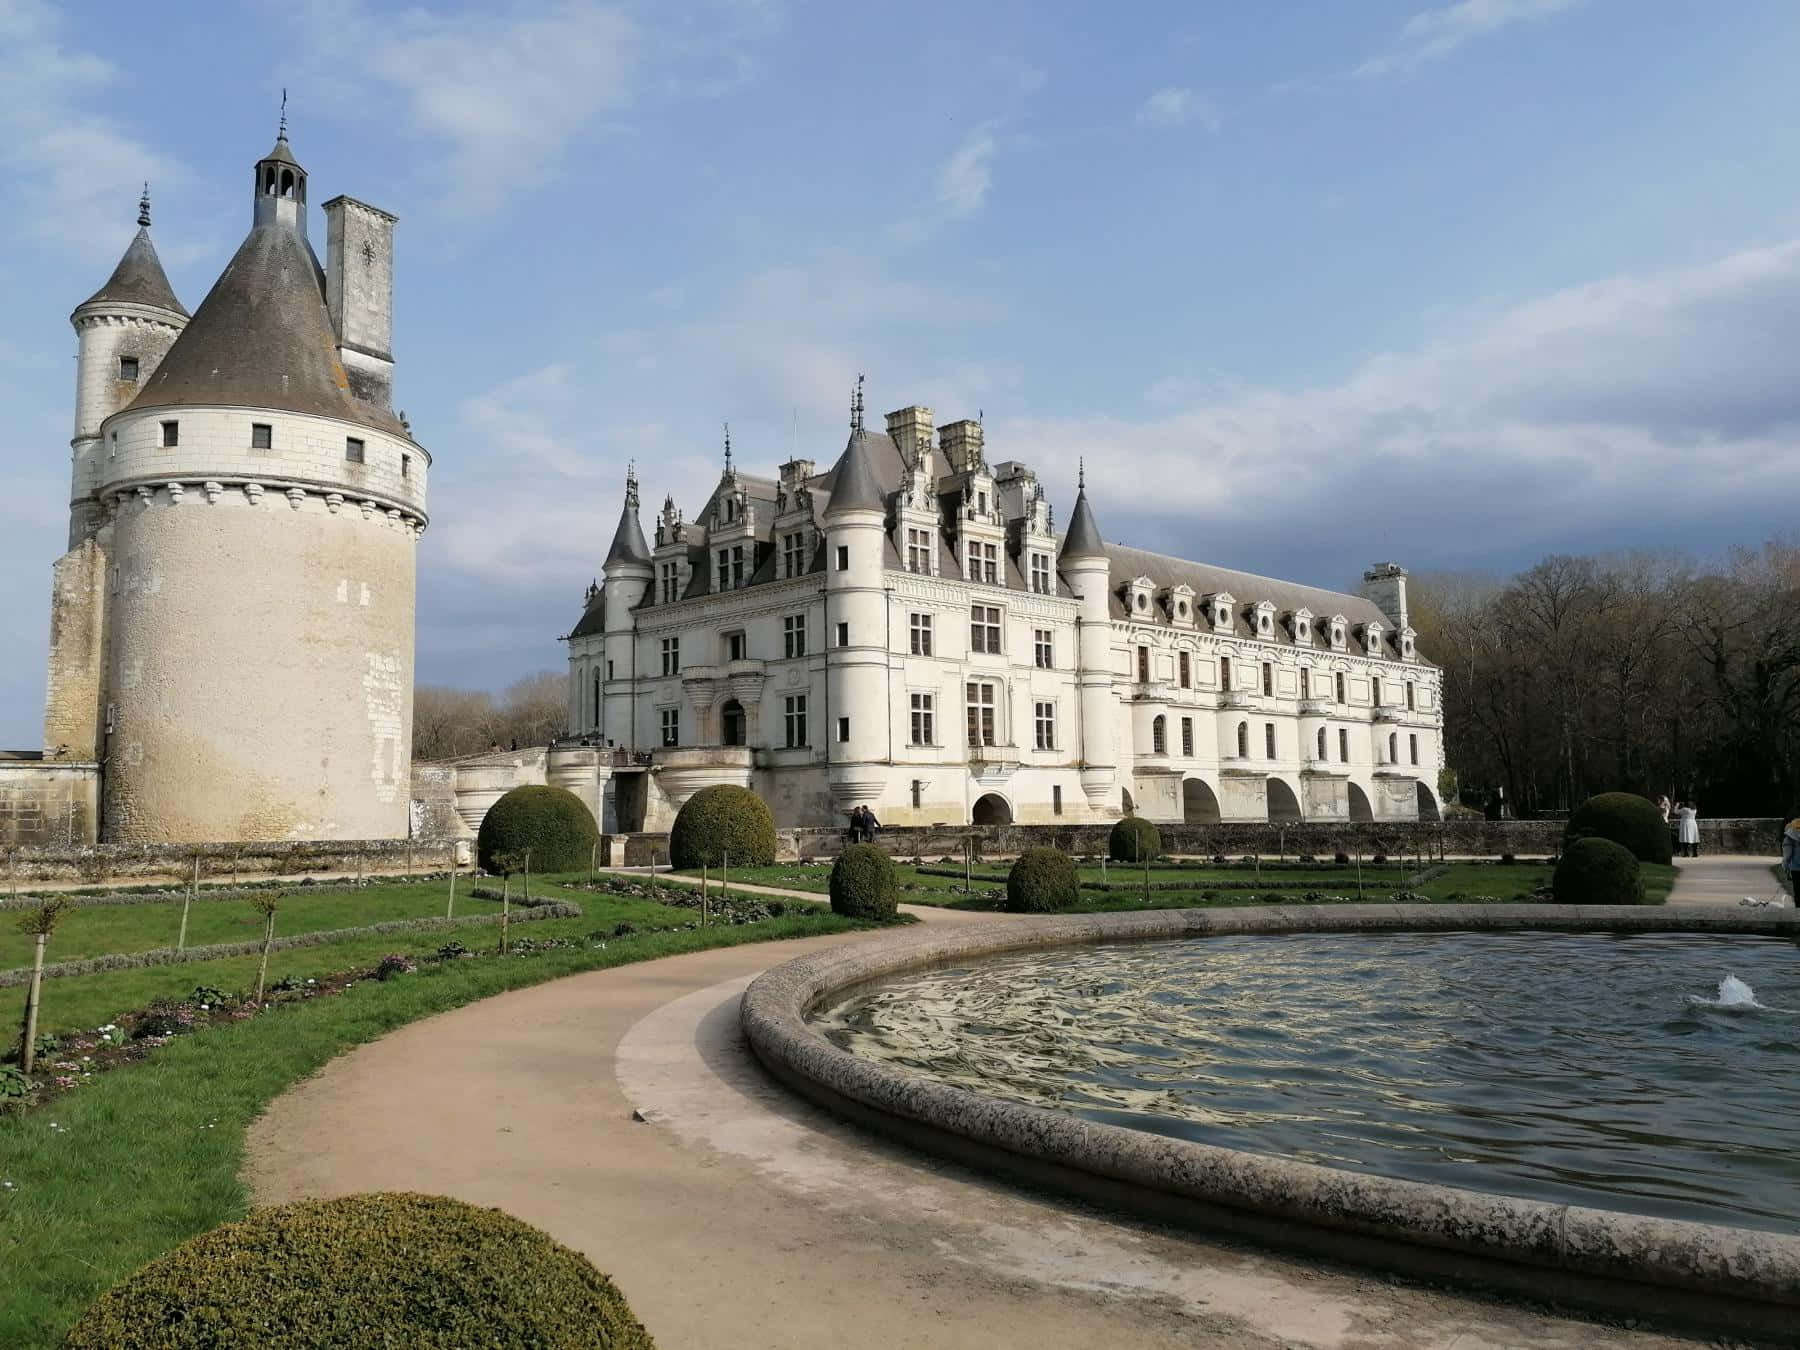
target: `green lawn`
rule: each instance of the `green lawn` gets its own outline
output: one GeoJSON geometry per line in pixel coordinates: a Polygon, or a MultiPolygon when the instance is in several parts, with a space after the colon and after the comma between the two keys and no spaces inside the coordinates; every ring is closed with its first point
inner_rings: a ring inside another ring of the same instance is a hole
{"type": "MultiPolygon", "coordinates": [[[[416,1019],[500,992],[569,974],[700,949],[771,939],[845,931],[862,926],[826,912],[730,927],[643,933],[594,945],[509,958],[437,962],[387,982],[363,981],[340,995],[286,1005],[249,1021],[219,1025],[173,1041],[141,1064],[108,1071],[42,1109],[0,1121],[0,1190],[0,1345],[12,1350],[55,1345],[86,1304],[116,1280],[177,1243],[246,1212],[248,1197],[239,1179],[246,1126],[275,1095],[343,1051],[416,1019]]],[[[584,931],[659,913],[666,924],[691,921],[693,912],[584,893],[588,919],[531,924],[523,931],[542,936],[566,923],[584,931]]],[[[292,953],[339,970],[354,943],[292,953]]],[[[226,984],[209,968],[190,966],[171,973],[184,991],[200,981],[226,984]]],[[[71,987],[103,976],[58,981],[71,987]]]]}
{"type": "MultiPolygon", "coordinates": [[[[109,971],[44,981],[39,1030],[46,1034],[92,1029],[157,1000],[182,998],[201,984],[229,991],[253,988],[260,957],[253,955],[207,961],[109,971]]],[[[403,918],[441,916],[447,896],[447,884],[421,883],[289,896],[277,916],[277,936],[403,918]]],[[[310,977],[374,964],[386,952],[428,955],[454,939],[474,951],[498,946],[497,924],[410,933],[387,933],[277,951],[270,955],[269,980],[310,977]]],[[[580,937],[627,921],[642,931],[676,927],[698,918],[693,911],[632,898],[563,887],[533,878],[532,894],[568,900],[582,906],[582,918],[537,920],[511,926],[514,937],[580,937]]],[[[165,906],[93,906],[68,912],[48,946],[48,961],[172,944],[173,940],[121,947],[102,940],[97,946],[65,948],[65,935],[91,936],[91,926],[76,923],[96,915],[103,930],[108,921],[123,918],[114,937],[131,931],[131,916],[165,906]]],[[[16,1027],[23,1015],[25,986],[0,989],[0,1027],[16,1027]]],[[[190,916],[190,941],[202,910],[243,911],[260,923],[261,917],[247,900],[196,902],[190,916]]],[[[468,883],[458,879],[457,914],[498,913],[498,904],[467,899],[468,883]]],[[[260,935],[260,927],[223,936],[203,940],[252,940],[260,935]]],[[[24,937],[12,924],[5,925],[9,941],[24,937]]],[[[230,916],[216,915],[214,923],[235,922],[230,916]]]]}

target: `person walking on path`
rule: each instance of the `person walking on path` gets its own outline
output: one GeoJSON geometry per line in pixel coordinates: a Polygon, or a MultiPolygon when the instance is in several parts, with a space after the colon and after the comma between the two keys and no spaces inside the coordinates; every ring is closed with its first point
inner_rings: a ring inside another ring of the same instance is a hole
{"type": "Polygon", "coordinates": [[[1795,818],[1789,820],[1783,833],[1781,844],[1781,855],[1791,895],[1797,907],[1800,907],[1800,811],[1795,818]]]}
{"type": "Polygon", "coordinates": [[[1696,805],[1691,802],[1684,802],[1677,808],[1679,856],[1698,858],[1699,836],[1696,805]]]}

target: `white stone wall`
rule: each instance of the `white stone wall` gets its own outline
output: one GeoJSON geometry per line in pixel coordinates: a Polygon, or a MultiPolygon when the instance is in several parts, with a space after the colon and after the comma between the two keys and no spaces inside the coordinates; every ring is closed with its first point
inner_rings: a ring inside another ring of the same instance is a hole
{"type": "Polygon", "coordinates": [[[100,513],[93,497],[103,471],[104,457],[100,435],[103,421],[128,405],[147,382],[186,324],[179,316],[143,306],[115,305],[81,308],[72,318],[78,338],[74,433],[72,438],[70,548],[76,547],[98,527],[100,513]],[[120,357],[134,357],[140,362],[136,381],[120,379],[120,357]]]}

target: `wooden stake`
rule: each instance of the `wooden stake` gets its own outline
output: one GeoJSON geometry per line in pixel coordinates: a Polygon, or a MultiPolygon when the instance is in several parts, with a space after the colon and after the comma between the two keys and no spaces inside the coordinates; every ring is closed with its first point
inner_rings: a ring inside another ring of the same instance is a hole
{"type": "Polygon", "coordinates": [[[453,917],[454,911],[455,886],[457,871],[456,848],[453,842],[449,848],[449,896],[446,914],[447,919],[453,917]]]}
{"type": "Polygon", "coordinates": [[[47,933],[38,933],[36,937],[33,973],[28,995],[21,1051],[22,1068],[25,1075],[29,1076],[32,1072],[35,1060],[35,1044],[47,933]]]}
{"type": "Polygon", "coordinates": [[[199,853],[194,856],[193,874],[188,894],[183,907],[178,938],[177,952],[185,949],[185,936],[188,924],[190,906],[197,894],[200,864],[199,853]]]}

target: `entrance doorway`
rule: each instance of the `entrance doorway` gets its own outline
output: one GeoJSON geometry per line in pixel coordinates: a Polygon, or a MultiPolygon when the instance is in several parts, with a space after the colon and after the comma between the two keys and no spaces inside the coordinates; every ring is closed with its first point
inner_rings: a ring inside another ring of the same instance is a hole
{"type": "Polygon", "coordinates": [[[722,744],[726,746],[742,746],[746,744],[746,715],[741,703],[734,698],[726,702],[721,711],[722,744]]]}
{"type": "Polygon", "coordinates": [[[972,823],[979,826],[1008,825],[1012,823],[1012,812],[1010,806],[1005,799],[997,794],[982,795],[974,804],[972,811],[972,823]]]}

